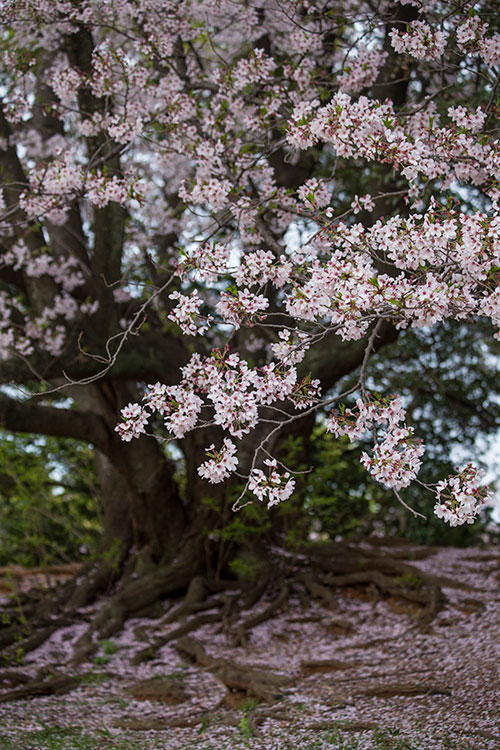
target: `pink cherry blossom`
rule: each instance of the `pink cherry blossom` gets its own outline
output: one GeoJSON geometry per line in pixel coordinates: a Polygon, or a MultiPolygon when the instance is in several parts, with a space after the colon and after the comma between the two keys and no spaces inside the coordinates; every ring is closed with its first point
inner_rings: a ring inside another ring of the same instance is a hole
{"type": "Polygon", "coordinates": [[[289,472],[281,473],[277,471],[277,463],[275,459],[265,459],[263,463],[270,468],[267,473],[257,468],[253,469],[248,482],[248,489],[261,501],[267,501],[267,508],[286,500],[292,495],[295,485],[295,481],[291,479],[289,472]]]}
{"type": "Polygon", "coordinates": [[[231,473],[235,470],[238,464],[238,460],[236,456],[236,447],[230,439],[224,438],[222,450],[216,451],[214,443],[205,451],[210,458],[198,468],[198,474],[212,483],[218,483],[229,477],[231,473]]]}

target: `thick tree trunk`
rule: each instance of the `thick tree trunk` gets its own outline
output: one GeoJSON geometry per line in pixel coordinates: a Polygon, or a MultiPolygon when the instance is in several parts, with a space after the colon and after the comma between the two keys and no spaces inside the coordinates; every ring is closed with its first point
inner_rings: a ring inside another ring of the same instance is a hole
{"type": "MultiPolygon", "coordinates": [[[[175,466],[164,454],[154,438],[142,438],[124,447],[122,475],[126,486],[128,506],[131,517],[133,546],[143,564],[152,563],[156,564],[170,561],[175,555],[186,527],[187,518],[185,510],[174,475],[175,466]]],[[[116,463],[116,453],[114,457],[116,463]]]]}
{"type": "Polygon", "coordinates": [[[84,606],[101,594],[108,592],[121,578],[124,582],[132,576],[171,562],[177,556],[187,521],[186,513],[174,476],[175,467],[162,450],[154,438],[146,436],[127,444],[115,438],[112,431],[118,420],[115,390],[106,383],[77,389],[75,393],[80,406],[104,419],[110,432],[109,452],[95,448],[96,464],[103,510],[103,533],[96,557],[87,563],[69,598],[67,606],[70,610],[84,606]]]}
{"type": "MultiPolygon", "coordinates": [[[[257,514],[253,513],[248,517],[244,510],[240,521],[231,508],[244,487],[244,478],[233,477],[222,484],[212,484],[199,476],[197,468],[206,459],[205,450],[210,444],[221,445],[223,433],[217,428],[191,432],[185,438],[182,445],[186,466],[186,501],[189,517],[189,537],[191,546],[198,548],[202,557],[200,564],[205,576],[216,579],[223,578],[233,575],[230,563],[242,553],[259,566],[265,564],[270,546],[274,544],[282,545],[291,531],[307,539],[307,519],[303,511],[305,491],[305,478],[302,474],[296,477],[296,491],[293,497],[279,507],[268,510],[250,492],[241,500],[241,506],[251,501],[256,506],[257,514]]],[[[311,414],[304,418],[287,425],[265,445],[266,449],[293,470],[303,471],[309,468],[308,458],[310,437],[315,421],[315,415],[311,414]]],[[[245,476],[249,473],[257,449],[269,429],[269,425],[261,425],[243,438],[238,447],[239,473],[245,476]]],[[[263,469],[262,460],[268,456],[260,451],[256,466],[263,469]]]]}
{"type": "Polygon", "coordinates": [[[103,510],[103,535],[101,540],[100,549],[102,553],[114,550],[122,555],[127,555],[133,543],[133,535],[131,511],[128,499],[128,489],[127,484],[123,477],[104,454],[95,449],[96,466],[100,485],[103,510]]]}
{"type": "Polygon", "coordinates": [[[98,384],[75,390],[75,395],[83,408],[91,409],[105,420],[111,435],[109,452],[107,456],[102,450],[96,450],[97,468],[101,489],[104,517],[102,552],[104,556],[115,550],[117,560],[123,561],[131,551],[141,565],[165,563],[173,559],[185,529],[187,520],[186,513],[174,476],[175,465],[165,454],[155,438],[146,436],[128,443],[121,442],[113,435],[114,427],[119,420],[118,403],[124,403],[124,396],[130,399],[136,396],[133,387],[125,385],[98,384]]]}
{"type": "Polygon", "coordinates": [[[231,508],[231,499],[234,492],[234,482],[226,482],[213,485],[198,475],[198,468],[206,459],[205,449],[212,443],[218,445],[221,441],[221,431],[216,428],[191,432],[182,440],[182,448],[186,464],[185,495],[189,524],[185,542],[196,554],[201,572],[209,578],[216,578],[220,576],[223,564],[227,561],[227,543],[222,540],[221,531],[232,515],[231,508]]]}

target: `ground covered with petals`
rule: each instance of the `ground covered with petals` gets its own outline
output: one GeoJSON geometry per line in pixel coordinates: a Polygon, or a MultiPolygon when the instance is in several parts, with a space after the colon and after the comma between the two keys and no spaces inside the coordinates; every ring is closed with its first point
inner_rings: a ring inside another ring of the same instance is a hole
{"type": "MultiPolygon", "coordinates": [[[[36,650],[0,666],[0,750],[244,750],[322,750],[328,748],[352,750],[498,750],[500,743],[498,720],[498,644],[500,640],[500,549],[424,549],[404,544],[377,547],[378,552],[408,560],[420,570],[446,578],[444,604],[430,622],[422,618],[422,605],[380,593],[374,585],[355,585],[334,589],[328,606],[308,595],[286,598],[270,619],[254,626],[243,644],[218,622],[209,623],[152,651],[150,660],[144,659],[144,649],[187,621],[165,622],[168,607],[156,618],[128,619],[124,631],[103,642],[89,661],[74,665],[74,645],[101,604],[80,612],[83,621],[60,628],[36,650]],[[33,696],[33,684],[39,678],[42,694],[52,682],[52,693],[33,696]],[[245,690],[237,688],[240,670],[246,670],[245,690]],[[23,685],[30,684],[31,696],[23,695],[23,685]]],[[[255,604],[252,617],[270,605],[264,599],[255,604]]]]}

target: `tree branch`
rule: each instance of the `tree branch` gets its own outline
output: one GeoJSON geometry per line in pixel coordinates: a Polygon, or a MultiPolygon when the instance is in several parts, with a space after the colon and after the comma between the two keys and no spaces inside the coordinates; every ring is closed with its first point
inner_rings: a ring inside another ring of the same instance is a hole
{"type": "Polygon", "coordinates": [[[74,410],[34,404],[27,401],[19,401],[0,392],[0,427],[15,433],[36,433],[48,436],[75,438],[91,444],[108,454],[110,445],[110,433],[103,419],[99,416],[91,412],[84,413],[74,410]]]}

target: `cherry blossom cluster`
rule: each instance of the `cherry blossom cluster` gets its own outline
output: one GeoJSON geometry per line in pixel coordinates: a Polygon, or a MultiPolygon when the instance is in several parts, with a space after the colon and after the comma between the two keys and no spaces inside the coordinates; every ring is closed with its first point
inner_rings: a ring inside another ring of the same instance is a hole
{"type": "Polygon", "coordinates": [[[197,280],[210,282],[218,280],[219,276],[225,274],[230,270],[229,259],[231,249],[228,244],[220,243],[204,243],[190,246],[183,253],[180,260],[177,265],[177,274],[182,278],[188,278],[189,275],[193,275],[197,280]]]}
{"type": "Polygon", "coordinates": [[[178,324],[184,334],[189,335],[203,335],[207,330],[211,318],[206,318],[206,323],[200,323],[201,318],[200,311],[203,301],[199,296],[198,292],[195,290],[188,296],[176,291],[169,295],[169,299],[178,300],[178,303],[169,314],[168,318],[178,324]]]}
{"type": "Polygon", "coordinates": [[[123,420],[115,429],[118,433],[123,441],[130,442],[133,438],[145,433],[145,429],[147,425],[150,414],[137,403],[129,403],[127,406],[121,409],[121,413],[123,420]]]}
{"type": "Polygon", "coordinates": [[[290,259],[286,256],[282,255],[277,259],[272,252],[260,249],[246,253],[242,258],[241,262],[235,274],[235,279],[237,286],[242,286],[246,285],[251,286],[256,285],[263,286],[266,282],[270,282],[277,288],[282,288],[290,279],[293,265],[290,259]]]}
{"type": "Polygon", "coordinates": [[[267,309],[269,305],[269,301],[265,296],[256,294],[247,289],[235,290],[234,293],[228,292],[222,292],[219,301],[216,306],[216,312],[222,317],[224,321],[233,324],[237,329],[244,321],[249,325],[256,321],[262,320],[261,312],[267,309]]]}
{"type": "Polygon", "coordinates": [[[476,133],[477,110],[469,115],[471,119],[462,119],[464,126],[458,133],[455,123],[440,125],[439,118],[432,107],[409,117],[400,118],[389,100],[382,102],[363,96],[354,101],[347,93],[337,92],[327,106],[321,107],[317,99],[306,104],[302,102],[295,107],[288,128],[287,139],[291,145],[303,149],[308,148],[319,142],[331,143],[340,157],[389,163],[414,185],[418,179],[425,181],[438,178],[450,184],[455,178],[478,185],[488,184],[499,177],[499,144],[495,139],[476,133]],[[465,123],[471,124],[469,129],[465,128],[465,123]]]}
{"type": "Polygon", "coordinates": [[[41,250],[31,251],[25,241],[21,239],[16,242],[3,254],[0,269],[11,269],[15,272],[22,271],[28,279],[50,278],[54,284],[52,295],[45,306],[35,311],[30,310],[17,299],[13,299],[7,295],[3,294],[0,321],[0,353],[7,361],[14,351],[26,358],[38,351],[45,351],[54,357],[59,355],[67,341],[67,330],[66,325],[81,317],[94,315],[99,308],[99,301],[75,299],[74,293],[85,284],[84,274],[80,263],[72,256],[55,257],[41,250]],[[23,323],[19,325],[20,315],[23,323]]]}
{"type": "Polygon", "coordinates": [[[432,60],[442,55],[446,45],[446,36],[440,31],[433,31],[427,22],[415,20],[409,23],[405,32],[401,32],[396,29],[392,29],[391,36],[392,45],[397,52],[405,52],[417,59],[426,60],[432,60]]]}
{"type": "Polygon", "coordinates": [[[487,65],[496,66],[500,61],[500,34],[488,35],[489,28],[489,24],[483,20],[477,15],[471,15],[458,26],[456,33],[457,41],[462,50],[469,53],[479,53],[487,65]]]}
{"type": "Polygon", "coordinates": [[[238,460],[236,456],[236,446],[230,439],[225,438],[221,449],[217,451],[213,443],[206,451],[209,460],[203,463],[198,469],[198,474],[203,478],[212,483],[220,483],[229,477],[234,471],[238,464],[238,460]]]}
{"type": "Polygon", "coordinates": [[[233,68],[231,72],[231,88],[236,91],[240,91],[251,84],[257,83],[270,77],[276,67],[275,61],[266,55],[263,49],[257,48],[252,51],[248,58],[240,60],[233,68]]]}
{"type": "Polygon", "coordinates": [[[339,82],[339,88],[343,91],[350,92],[354,94],[358,93],[365,88],[371,85],[376,79],[379,72],[387,57],[387,53],[383,50],[375,48],[367,48],[364,44],[359,44],[356,49],[355,54],[350,55],[343,69],[343,75],[339,82]]]}
{"type": "Polygon", "coordinates": [[[484,473],[469,463],[462,471],[439,482],[436,486],[437,502],[434,509],[436,516],[443,519],[452,526],[462,525],[466,523],[471,524],[476,520],[478,514],[491,498],[492,494],[483,483],[484,473]]]}
{"type": "Polygon", "coordinates": [[[361,224],[347,225],[341,222],[328,230],[328,240],[336,249],[330,250],[328,260],[322,262],[319,258],[308,266],[287,296],[286,309],[294,319],[310,321],[329,320],[343,338],[360,338],[367,330],[372,315],[390,318],[399,327],[432,325],[447,318],[464,318],[478,313],[489,317],[498,326],[498,293],[494,279],[499,261],[500,224],[496,218],[480,211],[471,216],[432,203],[426,214],[416,214],[408,218],[396,217],[365,227],[361,224]],[[389,259],[398,273],[389,276],[376,270],[376,259],[389,259]]]}
{"type": "MultiPolygon", "coordinates": [[[[156,412],[163,417],[163,425],[175,438],[180,438],[197,426],[207,422],[200,422],[202,409],[210,406],[212,423],[217,424],[231,435],[240,439],[257,425],[259,419],[258,408],[288,399],[299,410],[318,402],[319,394],[319,381],[306,377],[297,383],[297,372],[293,366],[277,365],[273,362],[260,368],[252,368],[236,354],[216,351],[209,357],[202,358],[196,353],[182,370],[183,380],[176,386],[169,386],[159,383],[148,386],[148,391],[144,397],[145,405],[131,404],[121,410],[122,420],[115,428],[122,439],[128,441],[145,433],[151,415],[156,412]]],[[[212,445],[208,450],[210,460],[199,467],[199,474],[213,483],[227,478],[237,467],[236,448],[230,439],[224,439],[223,447],[217,452],[212,445]]],[[[260,474],[252,474],[255,488],[261,488],[262,498],[267,493],[272,504],[292,492],[293,484],[288,473],[285,478],[275,469],[265,483],[260,474]],[[278,475],[283,478],[276,484],[278,475]]]]}
{"type": "Polygon", "coordinates": [[[292,332],[288,329],[278,331],[279,342],[270,345],[270,349],[275,357],[281,362],[289,364],[297,364],[301,362],[310,346],[310,338],[305,332],[297,331],[292,332]]]}
{"type": "Polygon", "coordinates": [[[457,106],[448,108],[448,116],[456,123],[458,127],[461,127],[472,132],[476,132],[480,130],[484,124],[487,116],[485,111],[478,107],[473,112],[468,110],[462,104],[457,106]]]}
{"type": "Polygon", "coordinates": [[[326,422],[326,430],[338,437],[347,435],[351,441],[361,438],[366,432],[372,429],[373,425],[387,425],[389,431],[398,430],[401,422],[405,421],[405,412],[400,398],[395,396],[383,398],[373,398],[368,396],[364,399],[360,398],[356,399],[355,407],[351,409],[342,404],[335,410],[331,412],[326,422]]]}
{"type": "MultiPolygon", "coordinates": [[[[182,369],[183,381],[186,388],[195,388],[213,408],[213,421],[234,436],[240,438],[251,431],[258,424],[258,410],[260,405],[270,405],[277,401],[296,398],[302,402],[304,397],[304,385],[297,386],[297,372],[294,366],[277,365],[272,362],[262,367],[251,368],[237,353],[215,350],[209,357],[202,357],[195,353],[188,364],[182,369]]],[[[309,402],[312,403],[318,395],[318,382],[309,383],[308,392],[309,402]]]]}
{"type": "Polygon", "coordinates": [[[181,438],[196,425],[202,406],[202,400],[193,390],[182,385],[168,387],[157,382],[154,386],[149,386],[149,392],[143,397],[148,409],[155,410],[163,416],[165,428],[177,438],[181,438]]]}
{"type": "Polygon", "coordinates": [[[324,184],[319,183],[316,178],[311,178],[298,189],[298,197],[304,202],[308,203],[315,208],[319,208],[329,205],[331,198],[331,194],[324,184]]]}
{"type": "Polygon", "coordinates": [[[414,437],[414,433],[412,427],[400,427],[386,434],[383,440],[375,444],[371,455],[363,452],[360,460],[362,464],[376,480],[388,487],[398,490],[409,485],[416,478],[421,466],[421,458],[425,451],[425,447],[422,441],[414,437]]]}
{"type": "Polygon", "coordinates": [[[181,438],[196,425],[202,404],[201,400],[192,390],[178,386],[167,386],[163,384],[157,383],[148,387],[148,393],[144,395],[145,408],[138,404],[130,404],[121,410],[122,420],[115,428],[122,439],[128,441],[145,433],[151,415],[155,411],[162,415],[166,429],[177,438],[181,438]]]}
{"type": "Polygon", "coordinates": [[[95,207],[103,207],[112,202],[124,204],[132,197],[137,198],[139,194],[136,186],[137,178],[129,174],[122,177],[115,175],[108,175],[101,171],[85,175],[81,166],[68,152],[49,162],[40,162],[30,171],[30,189],[22,192],[18,203],[29,219],[43,216],[54,224],[62,225],[66,222],[71,200],[80,195],[84,195],[95,207]]]}
{"type": "Polygon", "coordinates": [[[277,471],[277,461],[274,459],[264,459],[263,464],[269,467],[267,473],[260,469],[254,468],[251,473],[248,482],[248,489],[261,501],[267,501],[267,508],[286,500],[292,495],[295,487],[295,481],[290,477],[290,473],[286,471],[282,473],[277,471]]]}
{"type": "Polygon", "coordinates": [[[358,214],[362,210],[371,211],[374,209],[375,205],[372,198],[368,193],[363,196],[359,197],[356,195],[351,205],[354,214],[358,214]]]}
{"type": "Polygon", "coordinates": [[[130,196],[134,194],[133,190],[135,179],[130,177],[119,177],[115,175],[108,177],[103,174],[95,174],[89,176],[86,183],[87,195],[91,203],[98,207],[102,207],[108,205],[111,201],[120,204],[125,204],[130,196]]]}
{"type": "Polygon", "coordinates": [[[356,406],[352,409],[341,405],[340,409],[331,413],[326,423],[326,430],[337,436],[347,435],[352,442],[375,428],[377,434],[380,439],[375,444],[371,455],[363,452],[361,462],[374,478],[388,487],[398,490],[409,485],[416,477],[421,465],[420,458],[426,450],[423,442],[415,439],[412,428],[404,425],[405,413],[400,398],[393,397],[382,399],[357,399],[356,406]],[[386,428],[383,432],[378,431],[379,424],[386,428]]]}
{"type": "Polygon", "coordinates": [[[238,354],[229,354],[216,351],[206,358],[195,353],[182,371],[183,378],[177,386],[168,386],[159,383],[148,386],[148,392],[144,397],[146,408],[139,407],[147,417],[139,417],[139,412],[131,413],[128,406],[122,413],[123,421],[116,428],[120,434],[131,434],[134,438],[144,429],[151,412],[156,411],[164,417],[164,426],[178,438],[197,425],[203,403],[200,395],[205,398],[205,406],[211,405],[213,409],[213,422],[229,432],[233,436],[240,438],[256,426],[258,419],[258,406],[271,404],[278,400],[289,399],[301,407],[314,403],[319,393],[319,381],[306,378],[297,385],[297,373],[294,367],[277,366],[271,363],[260,368],[250,368],[245,360],[240,359],[238,354]]]}

